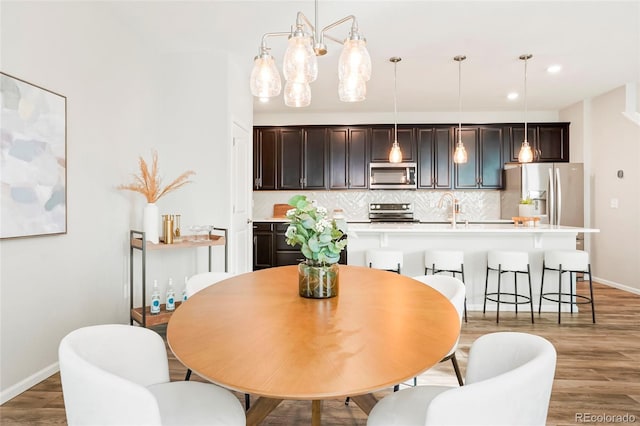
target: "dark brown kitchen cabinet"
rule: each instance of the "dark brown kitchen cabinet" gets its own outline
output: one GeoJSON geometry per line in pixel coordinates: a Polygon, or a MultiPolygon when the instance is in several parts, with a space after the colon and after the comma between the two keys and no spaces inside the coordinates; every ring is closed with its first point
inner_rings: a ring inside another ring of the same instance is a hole
{"type": "Polygon", "coordinates": [[[468,155],[467,163],[454,165],[455,176],[454,189],[498,189],[502,187],[502,169],[504,164],[502,155],[503,137],[503,128],[498,126],[480,126],[476,127],[463,127],[461,132],[462,140],[468,155]]]}
{"type": "Polygon", "coordinates": [[[324,127],[313,127],[303,129],[303,189],[327,189],[328,177],[328,158],[326,138],[327,129],[324,127]]]}
{"type": "MultiPolygon", "coordinates": [[[[534,162],[569,162],[569,123],[562,122],[560,123],[528,123],[527,127],[528,141],[532,148],[534,155],[534,162]]],[[[505,157],[507,162],[517,162],[524,135],[524,124],[511,124],[504,127],[509,133],[509,141],[505,146],[505,157]]]]}
{"type": "Polygon", "coordinates": [[[279,138],[280,129],[272,128],[255,128],[253,142],[253,159],[254,189],[259,190],[275,190],[277,182],[277,156],[278,150],[277,145],[279,138]]]}
{"type": "Polygon", "coordinates": [[[326,189],[328,180],[327,163],[326,130],[324,126],[306,128],[294,127],[275,127],[255,128],[254,133],[254,189],[265,190],[326,189]]]}
{"type": "Polygon", "coordinates": [[[280,131],[280,140],[278,146],[278,184],[276,189],[290,190],[291,189],[299,189],[303,187],[303,131],[299,128],[282,128],[280,131]]]}
{"type": "MultiPolygon", "coordinates": [[[[281,222],[254,222],[253,227],[253,271],[278,266],[295,265],[304,260],[299,246],[293,247],[287,244],[285,234],[289,224],[281,222]]],[[[345,248],[341,254],[339,264],[347,264],[347,252],[345,248]]]]}
{"type": "Polygon", "coordinates": [[[274,224],[270,222],[253,222],[253,271],[257,270],[272,267],[274,263],[274,253],[275,249],[274,242],[274,224]]]}
{"type": "Polygon", "coordinates": [[[453,150],[452,131],[450,126],[444,127],[420,127],[416,128],[418,180],[418,188],[423,189],[450,189],[452,186],[452,163],[451,158],[453,150]]]}
{"type": "Polygon", "coordinates": [[[340,127],[336,128],[328,128],[327,133],[329,152],[329,157],[330,169],[329,174],[330,178],[329,189],[366,189],[368,184],[368,167],[367,156],[368,146],[368,130],[365,128],[349,127],[340,127]]]}
{"type": "MultiPolygon", "coordinates": [[[[395,137],[395,133],[394,126],[373,126],[371,129],[371,162],[388,162],[390,150],[395,137]]],[[[416,162],[416,146],[414,128],[413,126],[400,125],[398,128],[397,138],[402,152],[403,162],[416,162]]]]}
{"type": "Polygon", "coordinates": [[[537,131],[537,144],[538,162],[569,162],[569,123],[559,123],[557,124],[539,124],[537,131]]]}

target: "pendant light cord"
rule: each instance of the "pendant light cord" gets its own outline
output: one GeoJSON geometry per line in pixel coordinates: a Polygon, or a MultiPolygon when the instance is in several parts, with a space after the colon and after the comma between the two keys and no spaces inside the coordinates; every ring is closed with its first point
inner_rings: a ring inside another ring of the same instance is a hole
{"type": "Polygon", "coordinates": [[[525,65],[524,74],[524,101],[525,105],[524,112],[524,141],[528,143],[527,121],[527,101],[528,97],[527,96],[527,64],[528,58],[526,54],[524,60],[525,65]]]}
{"type": "Polygon", "coordinates": [[[397,143],[397,90],[397,62],[398,61],[394,62],[394,120],[395,118],[394,130],[395,136],[394,143],[397,143]]]}
{"type": "Polygon", "coordinates": [[[461,130],[462,112],[462,108],[461,87],[461,64],[462,60],[458,60],[459,68],[459,117],[458,138],[458,144],[462,143],[461,142],[461,130]]]}

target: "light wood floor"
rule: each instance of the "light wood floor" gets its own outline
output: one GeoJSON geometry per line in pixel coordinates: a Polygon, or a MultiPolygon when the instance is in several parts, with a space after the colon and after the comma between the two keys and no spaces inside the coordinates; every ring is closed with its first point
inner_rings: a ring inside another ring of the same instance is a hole
{"type": "MultiPolygon", "coordinates": [[[[640,424],[640,297],[602,285],[595,284],[597,324],[593,325],[587,304],[579,315],[563,315],[563,323],[558,326],[556,314],[544,313],[531,325],[527,312],[516,318],[514,313],[502,313],[500,325],[495,323],[495,313],[469,312],[469,322],[463,326],[457,355],[464,373],[470,344],[480,335],[498,331],[520,331],[544,336],[554,344],[558,353],[556,372],[548,417],[548,425],[565,425],[578,424],[576,416],[581,414],[617,416],[624,415],[635,416],[635,423],[640,424]]],[[[0,424],[5,425],[66,424],[59,374],[58,373],[0,407],[0,424]]],[[[311,403],[307,401],[285,401],[262,423],[266,425],[301,425],[310,424],[311,403]]],[[[366,417],[355,405],[345,406],[343,401],[325,401],[323,408],[323,425],[365,425],[366,417]]],[[[419,383],[457,385],[450,362],[441,364],[419,377],[419,383]]],[[[172,380],[182,380],[186,369],[172,357],[170,364],[172,380]]],[[[593,422],[589,424],[611,424],[615,421],[593,422]]],[[[378,396],[382,397],[387,393],[382,391],[378,396]]]]}

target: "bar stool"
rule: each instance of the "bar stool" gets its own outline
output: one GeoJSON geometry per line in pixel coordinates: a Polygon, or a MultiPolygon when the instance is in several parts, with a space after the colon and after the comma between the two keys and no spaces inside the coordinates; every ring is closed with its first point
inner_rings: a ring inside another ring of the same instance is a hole
{"type": "Polygon", "coordinates": [[[386,270],[400,274],[403,263],[403,255],[402,251],[395,250],[375,249],[373,250],[367,250],[365,256],[366,265],[371,268],[386,270]]]}
{"type": "Polygon", "coordinates": [[[559,250],[557,251],[546,251],[544,255],[539,307],[539,314],[541,310],[542,299],[558,302],[558,325],[561,321],[561,304],[566,303],[570,304],[572,315],[574,304],[591,304],[592,314],[592,322],[596,324],[591,269],[588,252],[577,250],[559,250]],[[589,285],[590,297],[574,294],[573,288],[573,284],[576,273],[588,274],[589,278],[589,285]],[[543,289],[546,270],[558,271],[558,291],[544,293],[543,289]],[[569,272],[569,293],[562,292],[562,274],[569,272]],[[563,296],[569,296],[569,300],[563,300],[563,296]]]}
{"type": "MultiPolygon", "coordinates": [[[[464,251],[448,250],[427,250],[424,252],[425,274],[426,276],[430,270],[433,275],[443,272],[451,273],[455,278],[458,273],[461,275],[461,281],[465,283],[464,270],[464,251]]],[[[467,322],[467,314],[466,297],[465,295],[464,304],[464,321],[467,322]]]]}
{"type": "Polygon", "coordinates": [[[532,290],[531,283],[530,267],[527,252],[511,251],[489,251],[487,265],[485,287],[485,295],[483,313],[486,313],[486,306],[487,300],[492,301],[497,303],[497,311],[496,322],[499,322],[500,303],[515,304],[515,311],[517,316],[519,304],[530,304],[531,312],[531,322],[534,323],[532,290]],[[514,292],[501,292],[501,274],[511,272],[514,274],[514,292]],[[526,274],[528,277],[529,295],[518,294],[517,281],[518,274],[526,274]],[[489,270],[497,271],[497,292],[488,293],[489,270]],[[502,295],[513,297],[513,300],[501,300],[502,295]],[[495,300],[492,296],[496,296],[495,300]]]}

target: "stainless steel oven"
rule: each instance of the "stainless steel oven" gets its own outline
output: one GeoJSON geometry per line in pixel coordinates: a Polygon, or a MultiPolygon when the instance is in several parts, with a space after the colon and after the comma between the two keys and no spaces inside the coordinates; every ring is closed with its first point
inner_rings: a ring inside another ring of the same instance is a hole
{"type": "Polygon", "coordinates": [[[414,218],[414,209],[412,203],[370,203],[369,208],[369,218],[371,222],[418,222],[414,218]]]}
{"type": "Polygon", "coordinates": [[[416,167],[416,163],[408,163],[370,163],[370,174],[369,189],[417,189],[416,167]]]}

